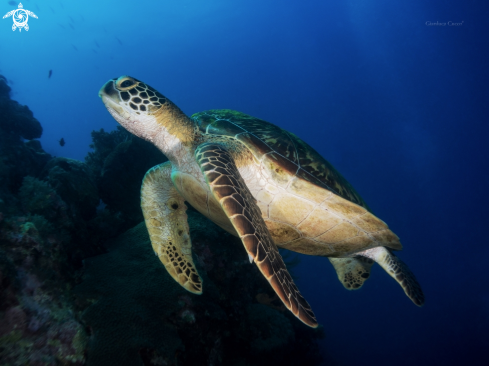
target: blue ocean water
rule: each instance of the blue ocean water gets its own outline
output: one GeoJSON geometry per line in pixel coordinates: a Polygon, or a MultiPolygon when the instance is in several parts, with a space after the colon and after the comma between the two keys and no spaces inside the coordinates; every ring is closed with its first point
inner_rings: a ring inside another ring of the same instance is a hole
{"type": "MultiPolygon", "coordinates": [[[[322,1],[193,0],[169,1],[50,1],[26,0],[23,7],[35,13],[39,19],[29,18],[29,31],[12,31],[12,18],[0,20],[0,73],[11,80],[12,98],[28,106],[43,126],[42,146],[49,154],[82,160],[89,150],[91,130],[113,130],[117,125],[96,94],[106,80],[126,74],[147,82],[178,105],[187,115],[210,108],[231,108],[267,120],[296,134],[315,148],[348,179],[373,210],[400,237],[405,249],[399,255],[417,276],[426,294],[426,305],[420,309],[413,305],[395,282],[377,266],[363,288],[357,292],[343,289],[327,259],[302,256],[298,285],[327,332],[321,347],[327,358],[340,365],[487,365],[487,330],[489,326],[489,279],[486,268],[489,249],[486,231],[489,224],[488,203],[488,121],[489,7],[478,2],[414,1],[396,2],[387,0],[330,2],[322,1]],[[57,141],[62,138],[67,142],[62,148],[57,141]]],[[[2,15],[17,7],[4,0],[0,5],[2,15]]]]}

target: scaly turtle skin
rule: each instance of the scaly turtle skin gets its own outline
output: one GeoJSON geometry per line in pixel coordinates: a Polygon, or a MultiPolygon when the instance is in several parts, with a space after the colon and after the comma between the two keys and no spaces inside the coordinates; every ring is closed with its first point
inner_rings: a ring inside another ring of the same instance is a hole
{"type": "Polygon", "coordinates": [[[202,293],[202,281],[193,262],[186,211],[185,201],[225,230],[241,239],[251,261],[255,263],[288,309],[308,326],[317,327],[317,321],[309,305],[301,295],[288,272],[276,246],[306,254],[328,257],[345,287],[349,289],[359,289],[369,276],[372,264],[376,262],[396,280],[416,305],[424,305],[424,294],[410,269],[391,252],[402,249],[398,237],[390,231],[386,224],[371,213],[363,200],[348,182],[323,158],[312,148],[293,134],[265,121],[232,110],[212,110],[196,114],[190,119],[176,106],[153,88],[132,77],[123,76],[105,83],[99,93],[107,109],[118,122],[130,132],[153,143],[168,157],[169,161],[150,169],[144,177],[141,192],[141,205],[154,251],[172,277],[189,291],[198,294],[202,293]]]}

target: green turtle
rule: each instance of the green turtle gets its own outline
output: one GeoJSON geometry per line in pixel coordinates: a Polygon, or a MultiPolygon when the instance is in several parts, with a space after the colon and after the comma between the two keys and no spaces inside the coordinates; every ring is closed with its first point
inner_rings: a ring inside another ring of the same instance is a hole
{"type": "Polygon", "coordinates": [[[226,231],[240,238],[248,254],[250,262],[254,262],[287,308],[305,324],[315,328],[318,323],[311,308],[294,283],[278,251],[279,247],[305,254],[328,257],[336,271],[339,279],[347,289],[359,289],[369,276],[372,264],[376,262],[401,285],[409,298],[418,306],[424,305],[424,296],[420,286],[411,271],[392,251],[403,249],[398,238],[383,221],[372,214],[363,200],[348,182],[323,158],[313,148],[293,134],[265,121],[231,110],[210,110],[188,117],[173,103],[149,85],[129,76],[123,76],[107,82],[100,90],[99,95],[112,116],[128,131],[152,143],[166,155],[169,161],[151,168],[144,177],[141,190],[141,206],[154,251],[170,274],[179,284],[192,293],[202,294],[203,284],[193,261],[186,212],[185,201],[226,231]]]}

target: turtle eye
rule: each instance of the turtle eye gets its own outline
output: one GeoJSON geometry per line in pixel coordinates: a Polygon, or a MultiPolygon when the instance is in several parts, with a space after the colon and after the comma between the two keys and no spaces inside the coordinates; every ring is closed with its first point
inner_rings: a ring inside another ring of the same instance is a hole
{"type": "Polygon", "coordinates": [[[123,90],[127,90],[131,89],[135,86],[137,85],[137,80],[127,76],[125,76],[119,78],[116,83],[118,89],[123,90]]]}
{"type": "Polygon", "coordinates": [[[123,81],[120,85],[121,87],[126,88],[131,86],[135,84],[136,83],[132,80],[127,80],[123,81]]]}

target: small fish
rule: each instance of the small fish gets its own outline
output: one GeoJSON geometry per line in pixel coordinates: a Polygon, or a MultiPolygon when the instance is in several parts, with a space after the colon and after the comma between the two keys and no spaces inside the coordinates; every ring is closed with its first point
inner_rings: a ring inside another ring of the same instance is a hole
{"type": "Polygon", "coordinates": [[[61,138],[59,141],[60,146],[64,147],[63,146],[65,145],[65,141],[64,138],[61,138]]]}
{"type": "Polygon", "coordinates": [[[14,84],[13,80],[10,79],[8,80],[10,85],[13,85],[14,84]]]}
{"type": "Polygon", "coordinates": [[[18,4],[14,1],[9,1],[8,4],[14,6],[18,4]]]}
{"type": "Polygon", "coordinates": [[[74,21],[72,17],[71,16],[67,16],[70,18],[71,22],[75,23],[74,22],[74,21]]]}
{"type": "Polygon", "coordinates": [[[55,15],[55,12],[53,8],[52,7],[49,7],[52,11],[55,15]]]}
{"type": "Polygon", "coordinates": [[[97,51],[93,49],[91,50],[95,53],[97,53],[97,51]]]}
{"type": "Polygon", "coordinates": [[[100,47],[96,40],[94,40],[94,41],[96,45],[96,46],[100,48],[100,47]]]}
{"type": "Polygon", "coordinates": [[[52,70],[49,70],[48,77],[49,78],[51,78],[52,74],[52,70]]]}
{"type": "Polygon", "coordinates": [[[64,29],[66,28],[62,25],[58,23],[57,22],[58,25],[64,29]]]}
{"type": "Polygon", "coordinates": [[[117,41],[118,41],[120,45],[124,45],[123,44],[117,37],[115,37],[117,41]]]}
{"type": "Polygon", "coordinates": [[[74,30],[75,30],[74,26],[70,23],[69,22],[69,26],[74,30]]]}
{"type": "Polygon", "coordinates": [[[78,51],[77,47],[75,45],[71,44],[73,48],[77,51],[78,51]]]}

